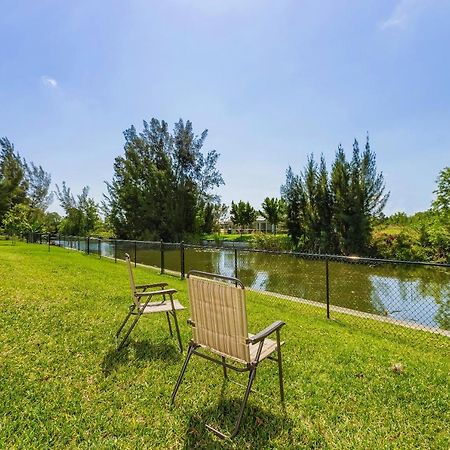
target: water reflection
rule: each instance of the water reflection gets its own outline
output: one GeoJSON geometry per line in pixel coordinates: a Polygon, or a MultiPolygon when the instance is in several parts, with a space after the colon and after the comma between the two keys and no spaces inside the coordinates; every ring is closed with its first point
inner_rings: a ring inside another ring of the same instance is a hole
{"type": "MultiPolygon", "coordinates": [[[[333,305],[418,323],[450,330],[450,271],[435,267],[351,264],[339,262],[329,262],[330,288],[330,301],[333,305]]],[[[238,275],[245,285],[254,289],[274,292],[324,303],[326,299],[325,261],[304,259],[290,255],[280,255],[255,252],[239,251],[238,264],[238,275]]],[[[187,249],[186,254],[186,270],[195,269],[234,276],[234,250],[207,250],[187,249]]]]}

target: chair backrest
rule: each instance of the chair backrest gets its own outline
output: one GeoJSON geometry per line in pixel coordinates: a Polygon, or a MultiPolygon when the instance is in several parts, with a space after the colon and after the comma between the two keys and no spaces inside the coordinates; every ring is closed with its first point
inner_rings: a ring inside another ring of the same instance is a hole
{"type": "Polygon", "coordinates": [[[128,253],[125,253],[125,258],[127,265],[128,272],[132,299],[134,303],[138,306],[139,306],[139,301],[137,297],[135,296],[136,290],[134,278],[131,265],[131,259],[128,253]]]}
{"type": "Polygon", "coordinates": [[[239,280],[191,270],[188,275],[188,288],[191,311],[191,318],[194,323],[193,330],[193,337],[195,342],[222,355],[245,363],[250,362],[249,344],[247,344],[248,330],[244,286],[239,280]],[[217,281],[218,277],[223,281],[217,281]]]}

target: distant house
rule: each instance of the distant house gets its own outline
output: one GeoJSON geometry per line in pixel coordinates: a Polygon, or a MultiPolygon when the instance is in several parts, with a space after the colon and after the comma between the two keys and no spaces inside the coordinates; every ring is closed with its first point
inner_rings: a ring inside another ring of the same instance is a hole
{"type": "Polygon", "coordinates": [[[254,223],[255,231],[262,232],[268,232],[272,233],[276,230],[275,229],[274,225],[269,223],[266,218],[262,216],[258,216],[255,222],[254,223]]]}
{"type": "Polygon", "coordinates": [[[238,233],[249,234],[255,232],[261,232],[265,233],[267,232],[274,233],[274,226],[267,221],[263,216],[258,216],[251,226],[252,227],[240,229],[238,226],[237,228],[230,219],[228,219],[220,224],[220,232],[223,233],[234,234],[238,233]]]}

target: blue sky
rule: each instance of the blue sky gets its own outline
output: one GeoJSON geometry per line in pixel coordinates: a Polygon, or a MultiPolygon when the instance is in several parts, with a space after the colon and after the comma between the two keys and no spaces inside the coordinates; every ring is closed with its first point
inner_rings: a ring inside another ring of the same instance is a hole
{"type": "MultiPolygon", "coordinates": [[[[123,131],[134,123],[139,129],[143,119],[154,117],[173,123],[181,117],[192,121],[196,132],[210,130],[204,149],[215,149],[221,154],[219,167],[227,184],[219,190],[224,202],[243,199],[258,207],[265,196],[278,196],[288,165],[298,172],[304,167],[308,153],[324,154],[329,165],[340,142],[350,155],[353,137],[364,143],[367,130],[391,196],[385,212],[405,211],[409,213],[429,208],[439,171],[450,164],[450,0],[360,0],[336,1],[270,0],[59,1],[53,0],[28,1],[0,0],[0,135],[8,137],[24,157],[41,165],[52,174],[53,182],[60,184],[64,179],[76,194],[87,184],[96,200],[101,200],[105,180],[112,178],[114,158],[123,152],[123,131]]],[[[55,202],[50,209],[59,209],[55,202]]]]}

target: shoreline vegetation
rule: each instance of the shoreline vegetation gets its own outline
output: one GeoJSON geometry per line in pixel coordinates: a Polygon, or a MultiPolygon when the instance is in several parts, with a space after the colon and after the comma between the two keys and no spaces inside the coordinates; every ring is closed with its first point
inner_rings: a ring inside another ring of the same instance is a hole
{"type": "Polygon", "coordinates": [[[79,195],[74,195],[65,181],[52,192],[50,175],[43,168],[25,160],[6,137],[0,139],[0,233],[19,236],[35,232],[76,236],[97,236],[133,240],[199,243],[202,239],[242,241],[255,248],[270,250],[292,250],[306,253],[340,255],[442,263],[450,263],[450,167],[442,169],[436,181],[435,197],[428,210],[408,216],[401,211],[387,217],[382,213],[391,192],[386,190],[383,173],[377,170],[376,157],[367,137],[363,148],[355,138],[350,157],[340,144],[330,165],[322,156],[317,160],[310,154],[303,170],[297,172],[288,167],[284,184],[280,188],[281,198],[265,198],[258,209],[245,200],[232,201],[230,205],[222,204],[215,190],[225,183],[217,167],[219,155],[215,150],[204,151],[207,129],[197,136],[191,122],[180,119],[171,131],[166,121],[154,118],[144,123],[141,132],[132,126],[124,132],[125,143],[122,154],[114,159],[112,180],[106,183],[106,193],[100,205],[89,194],[89,187],[85,186],[79,195]],[[266,230],[250,235],[216,235],[221,230],[266,230]],[[64,211],[64,216],[47,210],[55,195],[64,211]]]}
{"type": "MultiPolygon", "coordinates": [[[[385,259],[442,263],[450,263],[450,254],[445,250],[433,248],[429,243],[424,242],[424,228],[419,226],[411,225],[403,225],[382,223],[375,226],[371,235],[369,251],[364,255],[353,255],[385,259]]],[[[240,242],[247,243],[250,247],[263,250],[298,251],[305,250],[298,246],[295,246],[287,233],[272,234],[268,233],[255,232],[242,234],[213,233],[204,235],[197,239],[193,242],[204,241],[219,243],[224,242],[240,242]]]]}

